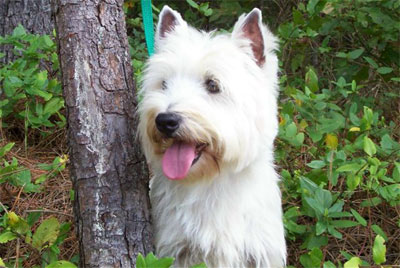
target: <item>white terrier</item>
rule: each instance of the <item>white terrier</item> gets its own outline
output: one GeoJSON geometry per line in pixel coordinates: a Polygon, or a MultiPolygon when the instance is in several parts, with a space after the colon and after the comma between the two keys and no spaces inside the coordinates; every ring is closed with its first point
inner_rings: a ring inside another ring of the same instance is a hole
{"type": "Polygon", "coordinates": [[[203,262],[210,267],[285,267],[286,251],[278,176],[274,169],[273,142],[278,130],[277,111],[277,81],[278,61],[274,51],[277,47],[277,40],[262,22],[260,9],[255,9],[246,16],[242,15],[234,27],[232,34],[221,34],[201,32],[187,25],[179,13],[165,6],[160,14],[156,37],[156,53],[149,59],[145,73],[139,108],[140,119],[139,130],[142,144],[152,175],[150,190],[155,231],[155,242],[157,255],[176,257],[175,266],[185,267],[203,262]]]}

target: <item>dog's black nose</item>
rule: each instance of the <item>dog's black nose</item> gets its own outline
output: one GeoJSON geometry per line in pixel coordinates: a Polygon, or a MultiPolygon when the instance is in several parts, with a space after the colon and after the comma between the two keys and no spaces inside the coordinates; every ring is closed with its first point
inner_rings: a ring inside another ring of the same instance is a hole
{"type": "Polygon", "coordinates": [[[174,113],[162,113],[158,114],[155,120],[157,129],[162,133],[170,137],[179,127],[180,123],[182,119],[181,118],[178,114],[174,113]]]}

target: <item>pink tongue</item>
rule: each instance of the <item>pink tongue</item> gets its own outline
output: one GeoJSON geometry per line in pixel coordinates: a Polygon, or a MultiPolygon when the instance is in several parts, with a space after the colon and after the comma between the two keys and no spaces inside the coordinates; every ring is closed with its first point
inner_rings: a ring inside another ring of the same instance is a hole
{"type": "Polygon", "coordinates": [[[195,144],[186,143],[182,142],[175,142],[165,151],[162,161],[162,166],[165,176],[172,180],[179,180],[185,178],[190,168],[195,157],[195,144]]]}

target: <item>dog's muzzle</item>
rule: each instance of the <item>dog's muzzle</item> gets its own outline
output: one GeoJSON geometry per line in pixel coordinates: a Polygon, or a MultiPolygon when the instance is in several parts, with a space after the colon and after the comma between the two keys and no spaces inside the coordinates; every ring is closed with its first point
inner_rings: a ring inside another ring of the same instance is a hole
{"type": "Polygon", "coordinates": [[[161,113],[159,114],[158,114],[155,120],[157,129],[168,137],[172,137],[174,133],[179,127],[182,120],[181,116],[175,113],[161,113]]]}

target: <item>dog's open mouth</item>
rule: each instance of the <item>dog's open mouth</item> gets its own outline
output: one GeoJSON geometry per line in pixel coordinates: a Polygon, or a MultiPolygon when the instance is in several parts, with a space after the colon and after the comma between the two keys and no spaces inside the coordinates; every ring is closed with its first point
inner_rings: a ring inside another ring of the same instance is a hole
{"type": "Polygon", "coordinates": [[[184,179],[187,175],[192,165],[193,165],[200,159],[201,155],[205,148],[206,148],[207,144],[203,143],[198,143],[179,141],[175,141],[165,152],[162,161],[162,166],[164,175],[168,178],[172,180],[177,180],[184,179]]]}

